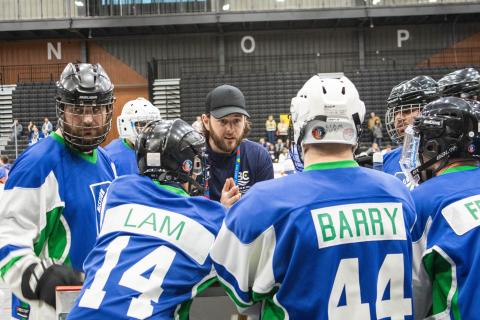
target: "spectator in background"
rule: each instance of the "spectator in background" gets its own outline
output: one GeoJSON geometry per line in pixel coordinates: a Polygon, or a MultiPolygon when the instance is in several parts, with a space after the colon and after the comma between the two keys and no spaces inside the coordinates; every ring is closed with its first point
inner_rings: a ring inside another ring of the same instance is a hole
{"type": "Polygon", "coordinates": [[[23,126],[19,123],[17,119],[14,119],[12,126],[11,124],[12,131],[11,135],[11,139],[17,138],[17,140],[20,139],[23,130],[23,126]]]}
{"type": "Polygon", "coordinates": [[[8,173],[6,169],[4,167],[0,167],[0,200],[4,189],[5,184],[8,177],[8,173]]]}
{"type": "Polygon", "coordinates": [[[278,140],[277,138],[277,143],[275,145],[275,158],[278,159],[280,153],[281,153],[285,146],[285,145],[280,137],[278,140]]]}
{"type": "Polygon", "coordinates": [[[372,131],[374,126],[377,119],[380,121],[381,119],[374,113],[376,112],[371,112],[370,114],[370,118],[368,120],[367,126],[369,130],[372,135],[372,143],[373,141],[373,131],[372,131]]]}
{"type": "Polygon", "coordinates": [[[285,142],[288,136],[288,132],[289,126],[286,120],[281,118],[280,121],[277,126],[277,138],[279,138],[283,140],[285,142]]]}
{"type": "Polygon", "coordinates": [[[263,147],[256,143],[245,139],[250,129],[250,124],[248,120],[250,116],[246,109],[244,94],[236,87],[229,85],[223,85],[214,89],[207,95],[205,114],[202,115],[203,129],[207,142],[207,151],[210,168],[210,174],[208,194],[211,200],[219,201],[227,207],[232,205],[256,183],[273,178],[273,166],[268,153],[263,147]]]}
{"type": "Polygon", "coordinates": [[[268,152],[273,163],[274,162],[278,159],[276,157],[275,146],[273,144],[268,144],[268,152]]]}
{"type": "Polygon", "coordinates": [[[196,119],[196,121],[192,123],[192,127],[198,132],[202,133],[203,135],[203,129],[201,116],[197,116],[196,119]]]}
{"type": "Polygon", "coordinates": [[[31,140],[31,136],[32,138],[34,124],[33,121],[30,121],[27,127],[27,135],[29,143],[31,140]]]}
{"type": "Polygon", "coordinates": [[[372,128],[373,142],[377,144],[380,149],[382,146],[382,140],[383,136],[382,129],[382,125],[380,119],[376,119],[373,127],[372,128]]]}
{"type": "Polygon", "coordinates": [[[53,127],[51,123],[48,119],[49,118],[45,117],[44,122],[42,126],[42,132],[44,136],[45,137],[49,136],[52,131],[53,131],[53,127]]]}
{"type": "Polygon", "coordinates": [[[34,124],[33,128],[33,132],[31,136],[31,140],[29,142],[29,146],[36,144],[39,140],[43,139],[44,137],[43,133],[39,131],[37,127],[34,124]]]}
{"type": "Polygon", "coordinates": [[[284,147],[281,151],[278,156],[278,162],[281,163],[282,163],[288,158],[289,154],[288,148],[284,147]]]}
{"type": "Polygon", "coordinates": [[[272,145],[275,144],[275,139],[276,123],[273,117],[273,115],[269,115],[267,121],[266,119],[265,125],[267,136],[268,142],[272,144],[272,145]]]}
{"type": "Polygon", "coordinates": [[[259,140],[259,144],[263,146],[264,148],[268,150],[268,144],[265,140],[265,138],[260,138],[259,140]]]}
{"type": "Polygon", "coordinates": [[[4,155],[3,154],[0,158],[0,167],[2,167],[6,169],[8,171],[10,171],[12,166],[9,160],[8,156],[4,155]]]}

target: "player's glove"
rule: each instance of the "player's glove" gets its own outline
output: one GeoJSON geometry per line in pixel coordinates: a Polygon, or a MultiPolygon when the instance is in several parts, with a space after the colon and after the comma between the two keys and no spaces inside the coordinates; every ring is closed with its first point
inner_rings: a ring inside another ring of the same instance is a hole
{"type": "Polygon", "coordinates": [[[29,266],[23,274],[21,286],[23,296],[28,299],[35,300],[40,300],[45,302],[54,308],[56,307],[55,294],[56,294],[55,290],[56,286],[69,285],[82,285],[82,278],[81,273],[75,271],[71,268],[63,265],[55,264],[49,261],[42,261],[39,263],[35,263],[29,266]]]}

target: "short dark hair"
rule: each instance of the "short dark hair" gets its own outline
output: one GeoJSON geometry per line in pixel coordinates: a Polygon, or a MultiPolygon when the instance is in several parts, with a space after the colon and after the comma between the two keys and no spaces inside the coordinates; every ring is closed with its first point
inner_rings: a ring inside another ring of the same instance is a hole
{"type": "Polygon", "coordinates": [[[8,156],[4,155],[0,156],[0,161],[1,159],[2,163],[6,164],[10,161],[9,160],[8,156]]]}

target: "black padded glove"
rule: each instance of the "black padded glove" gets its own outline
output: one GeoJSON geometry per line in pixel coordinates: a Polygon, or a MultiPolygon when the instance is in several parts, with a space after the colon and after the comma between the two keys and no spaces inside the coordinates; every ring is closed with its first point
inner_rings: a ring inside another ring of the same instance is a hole
{"type": "Polygon", "coordinates": [[[54,308],[56,307],[55,290],[56,286],[81,285],[82,283],[82,277],[80,273],[67,266],[49,263],[48,261],[42,261],[39,263],[35,263],[29,266],[23,274],[21,286],[23,296],[28,299],[35,300],[40,300],[45,302],[54,308]]]}

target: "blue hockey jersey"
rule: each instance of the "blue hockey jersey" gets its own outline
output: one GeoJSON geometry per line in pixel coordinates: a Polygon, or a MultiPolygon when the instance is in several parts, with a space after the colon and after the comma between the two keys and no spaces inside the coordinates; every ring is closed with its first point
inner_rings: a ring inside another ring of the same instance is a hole
{"type": "Polygon", "coordinates": [[[130,174],[135,174],[139,173],[135,152],[127,143],[124,139],[119,138],[114,140],[109,144],[105,148],[112,161],[114,162],[117,174],[119,176],[130,174]]]}
{"type": "Polygon", "coordinates": [[[21,292],[21,277],[25,269],[31,264],[43,259],[51,259],[57,263],[69,265],[78,270],[83,270],[83,262],[94,245],[100,223],[100,209],[107,189],[114,177],[112,166],[107,154],[101,147],[89,155],[73,151],[65,146],[63,138],[54,133],[52,135],[26,150],[14,163],[0,203],[0,275],[19,298],[23,299],[21,292]]]}
{"type": "Polygon", "coordinates": [[[403,181],[406,179],[404,174],[402,170],[401,169],[399,162],[401,157],[402,151],[402,147],[399,147],[395,149],[388,152],[384,154],[383,159],[383,171],[388,174],[396,176],[398,178],[403,181]]]}
{"type": "Polygon", "coordinates": [[[150,178],[138,175],[128,175],[115,180],[108,191],[102,229],[95,247],[85,262],[86,280],[74,307],[68,316],[69,320],[86,319],[188,319],[190,300],[216,280],[209,252],[224,217],[224,210],[221,205],[202,197],[187,197],[183,190],[169,186],[155,184],[150,178]]]}
{"type": "Polygon", "coordinates": [[[412,233],[412,238],[414,242],[414,287],[415,309],[416,316],[420,319],[434,314],[436,319],[479,319],[478,311],[480,307],[480,276],[478,271],[480,267],[480,194],[480,169],[473,167],[457,167],[449,169],[442,175],[433,178],[419,185],[412,193],[418,213],[418,218],[412,233]]]}
{"type": "Polygon", "coordinates": [[[242,312],[249,313],[249,307],[256,302],[263,301],[262,319],[383,319],[413,319],[411,277],[411,237],[409,231],[415,220],[414,206],[409,192],[400,181],[382,172],[360,167],[352,160],[311,165],[304,172],[257,184],[238,202],[228,212],[211,253],[219,278],[229,294],[242,312]]]}

